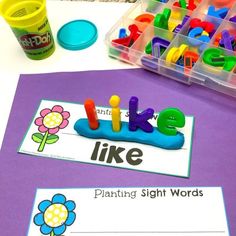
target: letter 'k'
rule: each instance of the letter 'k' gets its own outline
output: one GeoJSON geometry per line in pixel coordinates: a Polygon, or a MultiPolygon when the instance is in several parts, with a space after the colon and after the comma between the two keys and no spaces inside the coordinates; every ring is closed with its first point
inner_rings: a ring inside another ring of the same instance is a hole
{"type": "Polygon", "coordinates": [[[136,131],[138,127],[139,128],[146,132],[152,132],[153,130],[153,126],[147,121],[153,117],[154,111],[152,108],[149,108],[138,114],[137,112],[138,110],[138,98],[134,96],[130,98],[129,105],[129,129],[132,131],[136,131]]]}

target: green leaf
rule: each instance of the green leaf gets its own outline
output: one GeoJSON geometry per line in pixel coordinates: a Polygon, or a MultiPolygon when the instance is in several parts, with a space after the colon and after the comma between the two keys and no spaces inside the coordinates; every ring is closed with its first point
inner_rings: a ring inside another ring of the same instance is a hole
{"type": "Polygon", "coordinates": [[[60,138],[56,135],[52,135],[48,136],[48,137],[46,141],[47,144],[52,144],[56,143],[59,139],[60,138]]]}
{"type": "Polygon", "coordinates": [[[32,136],[32,140],[37,143],[41,143],[43,139],[44,136],[40,133],[34,133],[32,136]]]}

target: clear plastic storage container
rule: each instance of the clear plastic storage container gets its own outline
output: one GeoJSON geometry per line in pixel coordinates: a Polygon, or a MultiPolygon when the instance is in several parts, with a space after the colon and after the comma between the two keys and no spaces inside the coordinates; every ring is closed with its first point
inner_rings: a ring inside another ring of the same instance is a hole
{"type": "Polygon", "coordinates": [[[106,43],[108,47],[108,52],[111,57],[133,64],[162,75],[187,84],[196,83],[232,96],[236,97],[236,1],[208,0],[162,0],[158,1],[152,0],[142,0],[135,3],[126,13],[110,30],[106,36],[106,43]]]}

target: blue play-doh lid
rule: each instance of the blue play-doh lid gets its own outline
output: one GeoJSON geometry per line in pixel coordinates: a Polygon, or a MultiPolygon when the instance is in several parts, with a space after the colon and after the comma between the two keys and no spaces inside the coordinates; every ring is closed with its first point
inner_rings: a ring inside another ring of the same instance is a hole
{"type": "Polygon", "coordinates": [[[86,20],[75,20],[70,22],[69,22],[62,26],[59,30],[57,34],[57,39],[59,44],[64,48],[70,50],[79,50],[87,48],[93,44],[97,39],[98,35],[96,26],[91,22],[86,20]]]}

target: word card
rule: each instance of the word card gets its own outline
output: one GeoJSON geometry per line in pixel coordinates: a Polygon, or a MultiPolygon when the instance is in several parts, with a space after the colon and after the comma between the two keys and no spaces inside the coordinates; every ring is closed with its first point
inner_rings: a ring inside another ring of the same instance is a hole
{"type": "MultiPolygon", "coordinates": [[[[184,144],[179,150],[168,150],[149,145],[134,142],[114,141],[103,139],[94,139],[81,136],[74,130],[74,126],[77,120],[81,118],[86,118],[86,113],[83,105],[72,103],[52,101],[42,100],[22,143],[19,149],[20,153],[30,154],[31,157],[38,156],[86,163],[114,167],[124,168],[133,170],[157,173],[177,176],[182,177],[189,177],[190,173],[192,141],[194,118],[190,116],[186,116],[185,126],[179,130],[184,136],[184,144]]],[[[105,107],[100,107],[96,106],[98,118],[105,120],[111,120],[111,108],[105,107]]],[[[121,119],[127,122],[129,114],[126,110],[121,110],[121,119]]],[[[155,128],[158,115],[155,112],[153,118],[149,121],[155,128]]]]}

